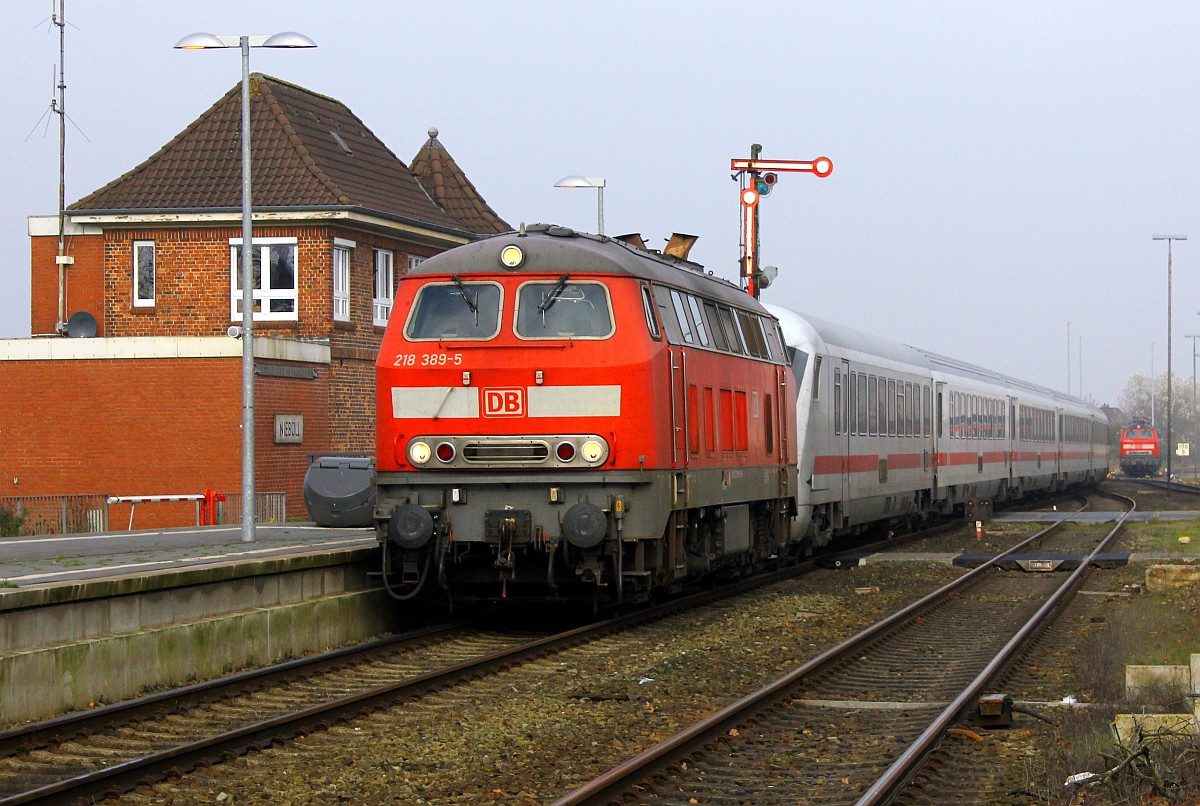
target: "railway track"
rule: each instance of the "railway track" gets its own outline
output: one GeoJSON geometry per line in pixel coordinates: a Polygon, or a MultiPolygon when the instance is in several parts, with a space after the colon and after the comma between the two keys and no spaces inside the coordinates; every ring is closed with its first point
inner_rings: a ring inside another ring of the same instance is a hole
{"type": "MultiPolygon", "coordinates": [[[[996,573],[994,563],[980,567],[797,668],[777,680],[620,765],[557,801],[555,806],[580,806],[614,802],[675,804],[737,802],[762,804],[806,802],[874,804],[893,800],[915,778],[906,795],[913,803],[988,802],[986,792],[974,800],[961,778],[918,777],[918,772],[952,727],[977,707],[980,696],[1076,589],[1089,565],[1086,561],[1065,580],[1048,575],[996,573]]],[[[1062,525],[1057,523],[999,555],[996,561],[1045,539],[1062,525]]],[[[1089,561],[1111,544],[1123,525],[1123,519],[1101,539],[1093,540],[1089,561]]]]}
{"type": "Polygon", "coordinates": [[[706,604],[803,573],[811,567],[808,563],[783,570],[757,575],[721,588],[676,599],[659,606],[550,635],[485,633],[463,624],[448,625],[359,647],[297,661],[0,732],[0,805],[91,802],[318,730],[380,710],[402,700],[478,679],[536,658],[544,657],[706,604]]]}

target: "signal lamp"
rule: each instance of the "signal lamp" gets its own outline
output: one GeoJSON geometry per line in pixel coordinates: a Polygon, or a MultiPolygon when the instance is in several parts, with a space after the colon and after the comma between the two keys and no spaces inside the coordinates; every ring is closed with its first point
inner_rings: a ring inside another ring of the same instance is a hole
{"type": "Polygon", "coordinates": [[[439,461],[446,463],[452,462],[456,455],[456,450],[453,444],[446,442],[441,442],[436,448],[436,455],[439,461]]]}
{"type": "Polygon", "coordinates": [[[560,462],[570,462],[576,457],[576,447],[570,442],[565,441],[560,443],[556,446],[555,453],[560,462]]]}

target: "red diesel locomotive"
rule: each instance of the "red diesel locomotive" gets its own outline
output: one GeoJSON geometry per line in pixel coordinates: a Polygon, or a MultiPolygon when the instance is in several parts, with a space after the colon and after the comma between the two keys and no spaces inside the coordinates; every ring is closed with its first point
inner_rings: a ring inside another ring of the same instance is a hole
{"type": "Polygon", "coordinates": [[[796,394],[779,324],[754,297],[686,260],[683,248],[679,258],[556,226],[536,225],[460,247],[429,259],[402,278],[377,363],[376,529],[384,550],[384,580],[396,598],[411,598],[433,584],[459,602],[507,598],[629,602],[722,568],[736,570],[787,554],[788,520],[794,515],[796,394]]]}
{"type": "Polygon", "coordinates": [[[1141,477],[1154,475],[1159,472],[1161,465],[1159,436],[1157,430],[1146,421],[1135,421],[1123,428],[1120,435],[1119,448],[1119,465],[1123,474],[1133,477],[1141,477]]]}
{"type": "Polygon", "coordinates": [[[736,286],[706,273],[672,242],[662,254],[606,237],[541,224],[468,244],[429,259],[402,279],[377,362],[376,534],[383,547],[383,580],[400,600],[438,591],[453,602],[499,600],[629,602],[677,589],[687,581],[784,562],[858,532],[959,512],[972,519],[986,516],[991,504],[1097,482],[1107,474],[1108,419],[1087,402],[970,364],[781,308],[765,306],[736,286]]]}

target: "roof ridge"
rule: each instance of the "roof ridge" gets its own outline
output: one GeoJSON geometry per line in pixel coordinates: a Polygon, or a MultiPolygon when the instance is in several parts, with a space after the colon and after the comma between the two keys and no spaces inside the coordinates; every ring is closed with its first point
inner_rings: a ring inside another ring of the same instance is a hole
{"type": "Polygon", "coordinates": [[[321,167],[312,156],[292,124],[291,120],[277,99],[270,86],[271,82],[280,83],[345,107],[340,102],[285,81],[280,81],[263,73],[253,73],[250,77],[252,81],[257,77],[259,86],[264,88],[264,99],[272,113],[283,128],[290,142],[299,154],[302,162],[317,179],[343,204],[351,204],[351,199],[321,167]]]}

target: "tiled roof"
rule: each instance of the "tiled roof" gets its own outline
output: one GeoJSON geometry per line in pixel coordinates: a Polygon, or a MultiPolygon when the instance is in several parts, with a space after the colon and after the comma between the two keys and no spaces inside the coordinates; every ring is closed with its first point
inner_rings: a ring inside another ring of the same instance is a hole
{"type": "MultiPolygon", "coordinates": [[[[446,230],[468,233],[474,230],[436,205],[408,169],[345,105],[334,99],[257,72],[250,77],[252,172],[252,203],[257,208],[357,208],[446,230]]],[[[197,119],[140,165],[70,206],[71,211],[190,211],[210,209],[241,209],[241,87],[240,82],[197,119]]]]}
{"type": "Polygon", "coordinates": [[[436,203],[450,214],[471,232],[483,234],[496,234],[512,231],[512,227],[497,215],[481,196],[449,153],[438,139],[438,129],[429,128],[429,138],[411,162],[411,170],[436,203]]]}

